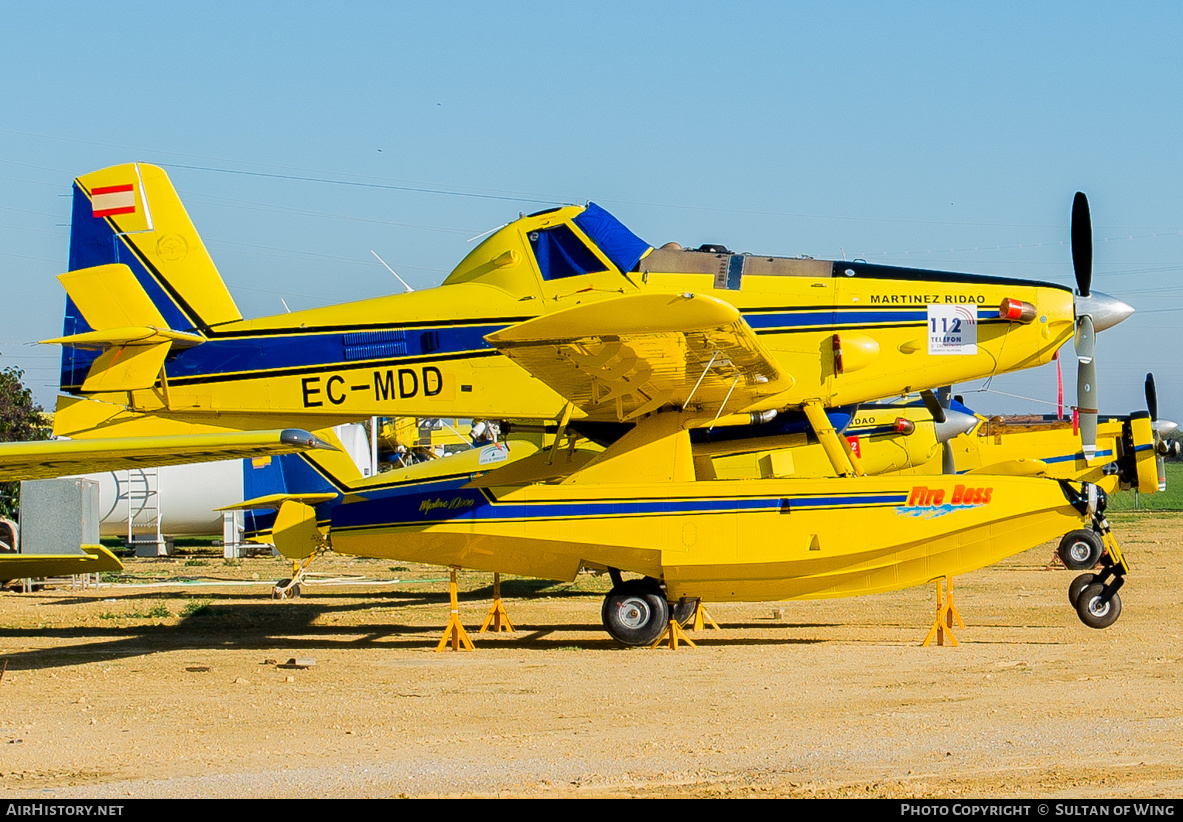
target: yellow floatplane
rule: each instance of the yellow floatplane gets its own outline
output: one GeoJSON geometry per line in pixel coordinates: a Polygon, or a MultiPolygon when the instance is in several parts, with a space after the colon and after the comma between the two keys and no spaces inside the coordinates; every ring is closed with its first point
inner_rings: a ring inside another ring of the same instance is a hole
{"type": "MultiPolygon", "coordinates": [[[[332,499],[295,495],[277,501],[276,542],[290,556],[308,556],[328,532],[335,550],[561,579],[586,566],[608,568],[616,583],[604,606],[605,625],[623,643],[645,643],[664,628],[672,602],[841,596],[897,589],[972,570],[1084,525],[1107,535],[1103,494],[1119,485],[1116,475],[1085,482],[1042,476],[988,475],[870,476],[850,441],[838,433],[827,410],[1043,364],[1073,338],[1079,364],[1080,449],[1086,465],[1096,458],[1097,428],[1094,333],[1123,320],[1133,309],[1090,288],[1091,244],[1087,204],[1079,194],[1072,210],[1077,292],[1051,284],[847,262],[739,254],[722,247],[649,246],[595,204],[557,208],[518,219],[487,237],[438,288],[255,320],[242,320],[163,170],[126,164],[77,178],[75,192],[65,334],[50,341],[64,346],[58,432],[86,438],[121,432],[255,428],[275,421],[318,427],[374,415],[558,421],[552,446],[497,468],[495,454],[478,477],[409,470],[359,483],[325,469],[332,499]],[[747,427],[752,436],[780,436],[775,420],[803,416],[833,476],[795,477],[783,452],[729,478],[708,453],[696,456],[690,432],[747,427]],[[603,443],[597,451],[576,447],[581,436],[603,443]]],[[[1125,564],[1112,542],[1112,578],[1081,595],[1086,623],[1116,618],[1125,564]]]]}

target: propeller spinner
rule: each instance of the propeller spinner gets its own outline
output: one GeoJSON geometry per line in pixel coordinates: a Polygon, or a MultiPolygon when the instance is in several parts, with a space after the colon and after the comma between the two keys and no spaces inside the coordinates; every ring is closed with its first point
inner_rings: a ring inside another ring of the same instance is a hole
{"type": "Polygon", "coordinates": [[[939,388],[936,394],[930,390],[921,390],[920,395],[933,420],[937,441],[942,444],[942,474],[957,474],[953,448],[950,440],[961,434],[969,433],[976,427],[979,421],[976,417],[950,408],[951,385],[939,388]]]}

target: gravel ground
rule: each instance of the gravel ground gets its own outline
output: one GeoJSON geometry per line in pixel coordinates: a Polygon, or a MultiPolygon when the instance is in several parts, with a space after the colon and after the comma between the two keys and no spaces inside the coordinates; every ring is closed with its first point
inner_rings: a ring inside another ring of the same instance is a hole
{"type": "Polygon", "coordinates": [[[1073,572],[1047,569],[1050,544],[956,580],[956,603],[968,627],[956,631],[959,647],[919,647],[933,615],[931,588],[846,600],[709,606],[723,630],[693,635],[697,648],[624,649],[613,644],[599,623],[606,578],[585,574],[572,585],[508,578],[502,588],[516,633],[476,636],[491,592],[489,575],[462,573],[461,614],[477,645],[475,653],[434,652],[448,614],[446,576],[439,568],[328,556],[312,565],[321,574],[296,602],[273,602],[269,582],[288,574],[279,559],[131,560],[127,582],[86,591],[59,586],[31,594],[0,593],[0,796],[15,798],[502,796],[1033,797],[1177,797],[1183,795],[1179,537],[1183,516],[1118,521],[1114,528],[1132,566],[1120,621],[1105,632],[1086,629],[1068,607],[1066,589],[1073,572]],[[315,662],[305,669],[282,666],[292,658],[315,662]]]}

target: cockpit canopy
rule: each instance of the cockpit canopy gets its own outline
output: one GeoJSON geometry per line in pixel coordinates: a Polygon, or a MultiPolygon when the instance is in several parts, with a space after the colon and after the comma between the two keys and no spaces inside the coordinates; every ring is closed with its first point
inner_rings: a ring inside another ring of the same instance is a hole
{"type": "Polygon", "coordinates": [[[538,291],[538,280],[549,282],[590,274],[621,274],[634,270],[651,246],[634,234],[610,213],[593,202],[584,207],[571,206],[545,210],[524,217],[495,232],[465,258],[447,279],[445,284],[475,281],[503,288],[514,293],[529,293],[538,291]]]}

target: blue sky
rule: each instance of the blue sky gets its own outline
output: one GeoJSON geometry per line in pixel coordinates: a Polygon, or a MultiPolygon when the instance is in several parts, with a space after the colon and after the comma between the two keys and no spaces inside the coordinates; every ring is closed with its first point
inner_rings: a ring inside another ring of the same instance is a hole
{"type": "MultiPolygon", "coordinates": [[[[472,246],[470,238],[547,204],[595,200],[653,244],[714,242],[757,253],[846,258],[1071,283],[1068,225],[1072,194],[1084,189],[1092,203],[1096,245],[1094,287],[1127,299],[1139,313],[1098,339],[1101,409],[1121,414],[1141,407],[1144,375],[1155,371],[1163,416],[1183,417],[1183,377],[1176,331],[1183,317],[1183,219],[1180,103],[1182,7],[1178,4],[718,3],[203,3],[187,10],[171,3],[0,3],[0,273],[6,307],[0,327],[0,364],[21,366],[40,403],[53,407],[57,352],[27,343],[59,333],[64,296],[54,276],[66,269],[70,182],[78,174],[133,159],[165,166],[245,316],[333,303],[397,291],[397,283],[369,254],[373,248],[417,289],[437,284],[472,246]]],[[[1053,368],[957,388],[979,411],[1047,411],[1056,394],[1053,368]]],[[[1066,394],[1074,396],[1074,363],[1065,367],[1066,394]]]]}

